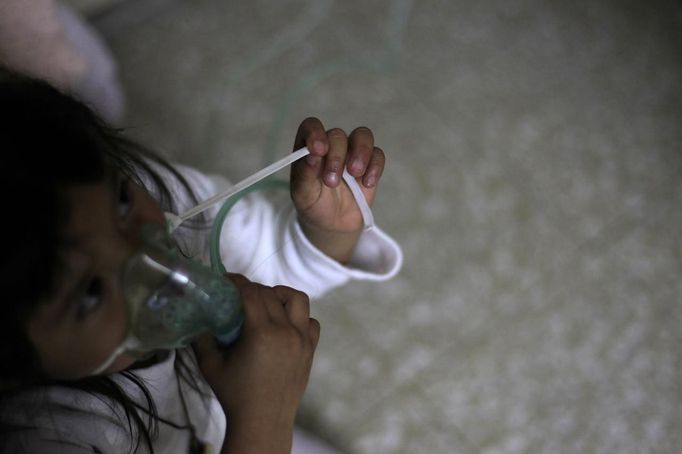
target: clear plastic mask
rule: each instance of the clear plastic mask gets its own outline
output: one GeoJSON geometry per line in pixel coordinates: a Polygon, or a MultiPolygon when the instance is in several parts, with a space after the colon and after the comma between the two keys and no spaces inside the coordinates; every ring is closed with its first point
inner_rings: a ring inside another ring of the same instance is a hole
{"type": "Polygon", "coordinates": [[[208,331],[212,331],[221,344],[229,344],[237,338],[244,318],[238,290],[229,279],[212,271],[206,266],[183,257],[174,246],[163,227],[148,225],[142,229],[140,249],[127,260],[122,277],[122,287],[127,310],[127,335],[119,347],[92,374],[98,374],[107,369],[120,354],[126,354],[141,358],[155,351],[172,349],[187,346],[195,335],[208,331]]]}

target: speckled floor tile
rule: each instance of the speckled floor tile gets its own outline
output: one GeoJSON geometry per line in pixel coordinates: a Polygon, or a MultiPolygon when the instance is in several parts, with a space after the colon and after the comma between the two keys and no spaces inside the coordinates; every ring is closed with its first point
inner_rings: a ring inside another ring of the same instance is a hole
{"type": "MultiPolygon", "coordinates": [[[[449,351],[441,353],[413,382],[427,390],[426,395],[479,452],[674,452],[682,441],[679,437],[681,416],[679,408],[681,375],[680,358],[676,351],[679,344],[680,294],[678,279],[682,246],[679,240],[671,240],[670,229],[679,225],[681,215],[668,212],[631,227],[617,239],[606,238],[596,247],[580,251],[564,264],[563,277],[553,293],[542,297],[543,307],[530,307],[523,318],[491,318],[478,345],[454,344],[449,351]]],[[[516,292],[507,298],[524,302],[528,293],[516,292]]]]}
{"type": "Polygon", "coordinates": [[[383,417],[370,419],[367,423],[357,426],[352,434],[353,443],[348,452],[367,453],[375,452],[390,453],[438,453],[453,452],[467,454],[478,452],[477,447],[471,444],[466,435],[451,423],[443,412],[439,411],[436,403],[416,387],[404,387],[400,393],[384,401],[380,407],[383,417]]]}

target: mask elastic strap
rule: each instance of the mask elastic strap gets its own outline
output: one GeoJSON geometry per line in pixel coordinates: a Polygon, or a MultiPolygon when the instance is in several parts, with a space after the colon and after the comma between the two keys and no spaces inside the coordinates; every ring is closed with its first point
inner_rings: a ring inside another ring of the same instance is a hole
{"type": "MultiPolygon", "coordinates": [[[[309,150],[304,147],[279,160],[232,186],[227,190],[210,198],[180,215],[168,212],[165,215],[168,225],[169,233],[171,233],[186,220],[202,212],[214,204],[222,201],[252,186],[273,173],[305,156],[309,154],[309,150]]],[[[365,230],[371,230],[374,226],[374,220],[372,212],[356,179],[344,168],[343,178],[351,191],[362,215],[365,230]]]]}
{"type": "Polygon", "coordinates": [[[169,233],[171,233],[183,222],[188,219],[199,214],[214,204],[226,199],[243,190],[299,159],[309,154],[309,150],[304,147],[271,164],[234,185],[222,193],[213,196],[198,205],[179,215],[167,212],[165,214],[168,225],[169,233]]]}
{"type": "Polygon", "coordinates": [[[99,375],[109,368],[117,358],[120,355],[125,351],[125,344],[121,344],[104,362],[91,373],[91,375],[99,375]]]}
{"type": "Polygon", "coordinates": [[[343,178],[351,191],[358,206],[361,212],[365,230],[370,230],[374,228],[374,220],[372,211],[368,204],[356,179],[344,168],[343,178]]]}
{"type": "Polygon", "coordinates": [[[128,336],[105,361],[92,372],[91,375],[98,375],[102,374],[105,370],[109,368],[117,358],[127,350],[132,349],[140,346],[139,341],[134,337],[128,336]]]}

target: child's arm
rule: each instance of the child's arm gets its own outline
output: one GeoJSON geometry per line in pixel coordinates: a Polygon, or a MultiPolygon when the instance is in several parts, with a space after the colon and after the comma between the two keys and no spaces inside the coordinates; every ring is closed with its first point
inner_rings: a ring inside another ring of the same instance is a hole
{"type": "Polygon", "coordinates": [[[342,179],[344,167],[356,178],[370,207],[375,197],[378,182],[384,169],[385,159],[383,151],[375,146],[372,131],[366,128],[357,128],[348,136],[340,129],[325,130],[321,122],[315,118],[307,118],[300,126],[296,137],[294,150],[307,145],[312,154],[292,165],[291,178],[291,193],[298,215],[300,226],[311,243],[327,255],[341,263],[347,263],[352,255],[361,233],[363,225],[361,213],[350,190],[342,179]]]}
{"type": "Polygon", "coordinates": [[[199,367],[214,391],[227,416],[227,431],[221,453],[290,453],[291,449],[295,416],[309,377],[313,356],[320,334],[319,322],[309,317],[309,299],[304,293],[283,286],[269,287],[253,283],[240,275],[229,275],[230,279],[239,288],[244,305],[245,321],[240,339],[231,347],[219,351],[211,334],[201,337],[193,344],[199,363],[199,367]]]}
{"type": "MultiPolygon", "coordinates": [[[[373,145],[372,131],[359,127],[347,138],[341,130],[332,130],[327,134],[318,119],[308,119],[301,124],[295,145],[306,145],[313,150],[313,165],[306,164],[305,158],[292,165],[291,190],[294,203],[273,205],[259,192],[252,193],[240,200],[230,211],[221,229],[220,242],[220,255],[226,270],[245,274],[249,279],[269,285],[283,284],[304,291],[312,298],[317,298],[330,290],[346,283],[349,279],[383,281],[391,278],[399,272],[402,262],[402,253],[399,245],[376,224],[372,230],[364,230],[362,215],[346,183],[337,177],[338,184],[331,189],[325,182],[325,170],[333,164],[340,176],[346,162],[350,163],[351,175],[360,175],[358,186],[369,203],[373,201],[378,181],[384,166],[384,153],[373,145]],[[353,164],[356,158],[360,158],[360,169],[356,170],[353,164]]],[[[203,174],[187,167],[177,166],[199,200],[204,200],[228,188],[231,184],[221,176],[203,174]]],[[[195,229],[184,230],[182,225],[177,232],[186,239],[190,251],[200,251],[209,241],[195,229]]],[[[196,202],[188,198],[183,190],[170,184],[181,212],[193,206],[196,202]]],[[[211,221],[220,209],[217,205],[206,211],[206,218],[211,221]]]]}

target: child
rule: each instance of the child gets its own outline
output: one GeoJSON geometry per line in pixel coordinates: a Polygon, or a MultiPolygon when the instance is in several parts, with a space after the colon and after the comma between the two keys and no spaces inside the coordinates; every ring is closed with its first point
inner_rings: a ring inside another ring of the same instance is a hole
{"type": "MultiPolygon", "coordinates": [[[[100,375],[92,375],[126,338],[130,318],[122,275],[126,262],[141,248],[140,233],[148,225],[164,226],[163,210],[179,213],[229,186],[223,178],[205,175],[186,167],[169,165],[101,123],[85,106],[43,83],[0,69],[0,136],[5,172],[3,179],[6,235],[2,269],[2,339],[0,383],[0,451],[5,452],[141,452],[174,453],[199,452],[208,447],[222,453],[290,453],[294,418],[307,382],[320,325],[309,315],[309,299],[351,279],[384,280],[396,275],[402,261],[399,247],[379,229],[362,231],[362,217],[350,192],[339,176],[345,167],[356,177],[368,202],[372,203],[384,165],[384,153],[374,146],[371,130],[359,127],[348,136],[337,128],[326,132],[319,120],[310,117],[300,125],[294,147],[308,146],[312,154],[291,166],[291,207],[272,207],[258,193],[245,197],[229,213],[221,234],[221,259],[230,273],[250,272],[254,282],[239,274],[229,274],[244,303],[245,320],[239,340],[229,347],[218,347],[211,333],[198,336],[190,347],[156,351],[144,357],[119,354],[100,375]]],[[[207,227],[218,209],[214,207],[203,219],[178,228],[176,240],[187,256],[206,260],[207,227]]]]}

